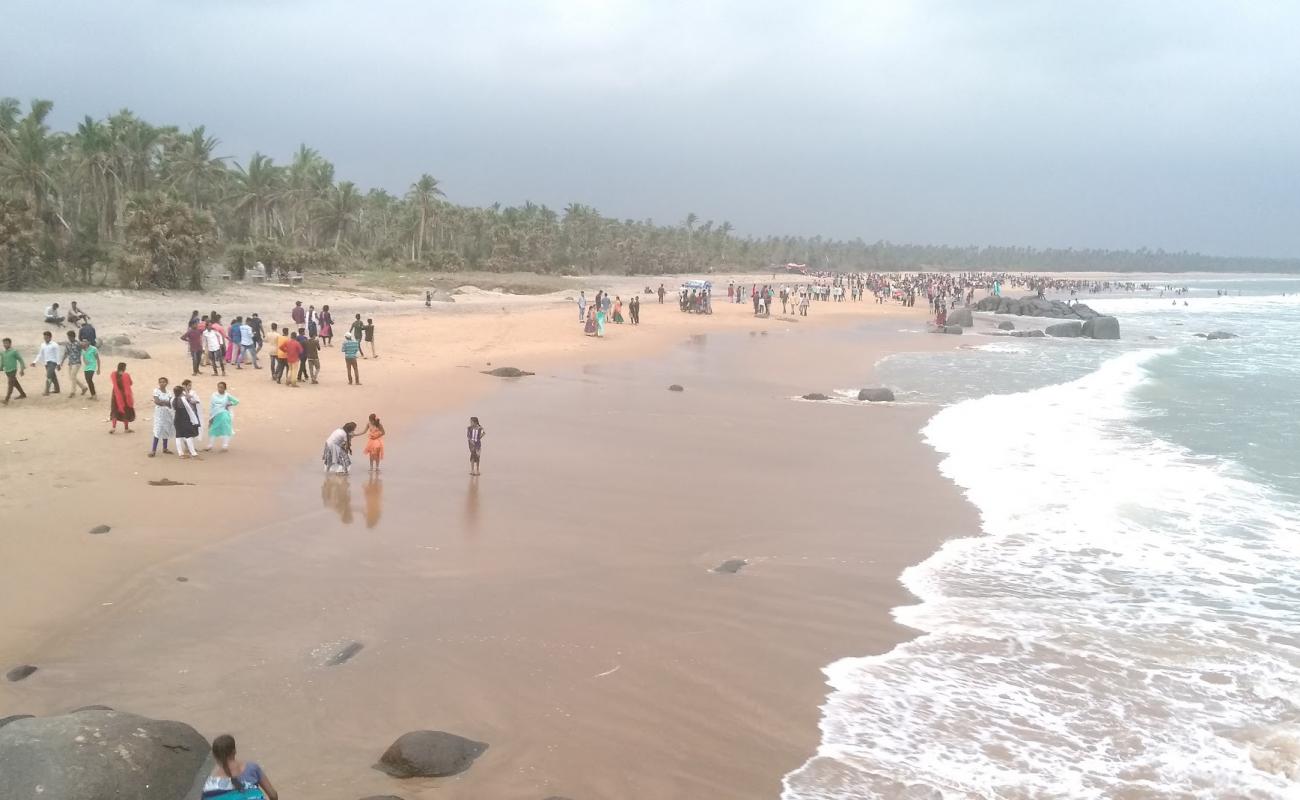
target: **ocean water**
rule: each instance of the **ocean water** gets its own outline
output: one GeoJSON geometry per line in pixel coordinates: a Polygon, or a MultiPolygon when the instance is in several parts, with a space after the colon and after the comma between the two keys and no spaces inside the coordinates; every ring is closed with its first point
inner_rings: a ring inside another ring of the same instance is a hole
{"type": "Polygon", "coordinates": [[[1189,293],[1175,301],[1156,292],[1080,299],[1121,319],[1122,342],[974,337],[956,352],[896,356],[879,365],[877,375],[904,399],[938,405],[922,436],[943,456],[941,469],[980,511],[982,529],[950,542],[901,578],[920,601],[895,610],[896,618],[920,633],[883,656],[843,658],[824,669],[831,691],[823,708],[821,745],[815,757],[785,778],[785,800],[865,798],[1300,798],[1300,326],[1300,278],[1181,278],[1189,293]],[[1206,341],[1193,335],[1218,330],[1237,333],[1237,339],[1206,341]]]}

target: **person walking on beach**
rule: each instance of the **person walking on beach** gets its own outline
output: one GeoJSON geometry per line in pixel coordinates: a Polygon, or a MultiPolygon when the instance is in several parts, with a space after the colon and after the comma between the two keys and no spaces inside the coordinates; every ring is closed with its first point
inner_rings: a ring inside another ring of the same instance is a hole
{"type": "Polygon", "coordinates": [[[341,347],[345,361],[348,384],[353,385],[355,375],[355,384],[360,385],[358,357],[360,353],[360,345],[350,333],[344,335],[344,341],[341,347]]]}
{"type": "Polygon", "coordinates": [[[206,780],[201,793],[203,800],[222,797],[231,793],[240,793],[241,800],[253,800],[257,791],[268,800],[278,800],[278,793],[261,767],[255,762],[243,762],[238,759],[235,740],[227,733],[215,738],[212,743],[212,755],[216,765],[213,771],[206,780]]]}
{"type": "Polygon", "coordinates": [[[306,313],[302,306],[302,301],[295,301],[295,304],[291,312],[291,318],[296,326],[301,327],[305,326],[306,317],[306,313]]]}
{"type": "Polygon", "coordinates": [[[587,300],[585,296],[585,291],[581,291],[577,301],[578,309],[578,320],[580,324],[585,322],[586,318],[587,300]]]}
{"type": "Polygon", "coordinates": [[[377,359],[377,352],[375,348],[375,328],[373,319],[367,317],[366,324],[363,329],[365,343],[369,346],[371,358],[377,359]]]}
{"type": "Polygon", "coordinates": [[[221,439],[221,452],[227,452],[233,435],[233,413],[231,409],[239,404],[239,400],[227,392],[226,382],[218,382],[216,389],[210,399],[208,425],[208,442],[205,450],[211,451],[216,441],[221,439]]]}
{"type": "Polygon", "coordinates": [[[313,304],[308,308],[307,315],[307,333],[308,337],[314,337],[318,335],[318,315],[313,304]]]}
{"type": "Polygon", "coordinates": [[[2,405],[8,405],[15,390],[19,393],[18,399],[26,399],[27,396],[20,383],[18,378],[25,374],[24,361],[19,352],[12,347],[12,340],[6,337],[0,342],[3,346],[3,351],[0,351],[0,368],[6,375],[6,394],[2,405]]]}
{"type": "Polygon", "coordinates": [[[77,340],[86,340],[93,344],[97,344],[97,333],[94,327],[87,318],[81,325],[77,333],[77,340]]]}
{"type": "Polygon", "coordinates": [[[482,443],[485,436],[485,431],[477,417],[470,417],[470,423],[467,429],[467,442],[469,450],[470,473],[473,477],[481,474],[480,467],[482,443]]]}
{"type": "Polygon", "coordinates": [[[663,304],[666,292],[664,285],[665,284],[661,284],[657,291],[658,300],[659,304],[663,304]]]}
{"type": "Polygon", "coordinates": [[[148,457],[152,458],[156,456],[158,445],[161,440],[164,454],[170,454],[168,447],[168,442],[176,437],[175,424],[175,416],[172,406],[173,393],[168,390],[168,379],[160,376],[157,387],[152,391],[153,411],[152,429],[153,437],[151,448],[148,457]]]}
{"type": "Polygon", "coordinates": [[[639,315],[641,302],[638,296],[634,295],[630,300],[629,305],[630,322],[634,325],[639,325],[639,315]]]}
{"type": "Polygon", "coordinates": [[[312,333],[309,337],[301,342],[303,349],[303,359],[307,368],[307,376],[312,384],[318,384],[318,379],[320,371],[320,361],[319,357],[320,343],[316,334],[312,333]]]}
{"type": "Polygon", "coordinates": [[[110,382],[112,386],[110,401],[110,417],[111,425],[110,434],[114,433],[118,422],[122,421],[125,433],[132,433],[128,425],[135,420],[136,414],[134,407],[131,376],[125,371],[127,365],[120,361],[115,372],[110,375],[110,382]]]}
{"type": "Polygon", "coordinates": [[[369,456],[370,470],[374,472],[379,470],[379,465],[385,454],[384,439],[386,432],[380,420],[375,413],[370,413],[365,431],[368,435],[368,440],[364,449],[365,453],[369,456]]]}
{"type": "Polygon", "coordinates": [[[86,394],[88,390],[82,378],[82,346],[77,340],[77,334],[72,331],[67,331],[67,340],[63,345],[63,353],[61,358],[60,365],[66,363],[70,386],[68,395],[69,399],[76,397],[76,389],[80,388],[82,397],[86,394]]]}
{"type": "Polygon", "coordinates": [[[291,335],[286,335],[282,337],[283,366],[282,370],[284,374],[286,387],[298,388],[298,370],[303,350],[299,341],[291,335]]]}
{"type": "MultiPolygon", "coordinates": [[[[350,331],[353,338],[359,346],[363,339],[365,325],[361,318],[361,314],[356,314],[355,318],[350,327],[350,331]]],[[[363,350],[360,357],[366,358],[363,350]]]]}
{"type": "Polygon", "coordinates": [[[200,430],[200,424],[197,408],[197,404],[182,385],[174,388],[171,403],[176,444],[176,452],[182,459],[198,458],[196,443],[200,430]]]}
{"type": "Polygon", "coordinates": [[[241,369],[246,357],[255,369],[261,369],[257,357],[257,335],[252,323],[251,317],[240,326],[240,336],[238,353],[236,363],[237,369],[241,369]]]}
{"type": "Polygon", "coordinates": [[[83,363],[83,376],[92,400],[97,397],[94,379],[100,372],[100,364],[99,351],[93,342],[83,339],[81,343],[82,349],[81,355],[83,363]]]}
{"type": "Polygon", "coordinates": [[[43,336],[43,344],[39,347],[37,358],[32,362],[31,366],[35,367],[39,364],[43,365],[45,370],[45,383],[43,395],[46,396],[52,393],[57,394],[61,392],[58,377],[58,369],[61,358],[59,346],[52,341],[52,335],[51,331],[44,331],[43,336]]]}
{"type": "Polygon", "coordinates": [[[213,376],[217,376],[219,367],[221,376],[225,376],[225,363],[224,359],[225,347],[225,337],[217,325],[209,321],[203,333],[204,348],[208,355],[213,376]]]}

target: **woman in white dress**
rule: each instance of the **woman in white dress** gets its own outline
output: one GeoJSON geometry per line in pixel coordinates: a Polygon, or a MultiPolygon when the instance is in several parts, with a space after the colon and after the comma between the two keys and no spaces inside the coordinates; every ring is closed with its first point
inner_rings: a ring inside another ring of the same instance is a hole
{"type": "Polygon", "coordinates": [[[169,440],[175,439],[174,413],[172,409],[172,393],[167,389],[169,381],[166,377],[158,378],[158,385],[152,392],[153,408],[153,440],[149,457],[155,457],[161,439],[164,454],[170,454],[168,447],[169,440]]]}
{"type": "Polygon", "coordinates": [[[346,474],[350,471],[351,457],[351,447],[350,443],[357,426],[355,422],[348,422],[340,428],[331,433],[325,443],[322,458],[326,472],[341,474],[346,474]]]}

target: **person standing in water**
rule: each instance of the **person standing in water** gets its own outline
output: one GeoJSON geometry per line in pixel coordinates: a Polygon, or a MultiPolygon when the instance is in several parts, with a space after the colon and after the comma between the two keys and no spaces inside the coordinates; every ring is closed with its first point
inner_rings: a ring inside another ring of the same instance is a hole
{"type": "Polygon", "coordinates": [[[485,435],[485,431],[477,417],[470,417],[470,423],[467,429],[467,442],[469,450],[470,473],[473,477],[481,474],[480,466],[482,442],[485,435]]]}
{"type": "Polygon", "coordinates": [[[370,470],[374,472],[379,470],[379,465],[384,456],[384,439],[386,432],[380,420],[375,413],[370,413],[366,430],[368,438],[364,451],[369,456],[370,470]]]}
{"type": "Polygon", "coordinates": [[[256,796],[250,793],[260,790],[260,794],[268,800],[278,800],[278,794],[265,772],[256,762],[243,762],[237,757],[236,744],[232,736],[225,734],[215,737],[212,743],[212,753],[216,766],[206,780],[201,793],[203,800],[218,798],[233,792],[244,793],[238,796],[245,799],[256,796]]]}

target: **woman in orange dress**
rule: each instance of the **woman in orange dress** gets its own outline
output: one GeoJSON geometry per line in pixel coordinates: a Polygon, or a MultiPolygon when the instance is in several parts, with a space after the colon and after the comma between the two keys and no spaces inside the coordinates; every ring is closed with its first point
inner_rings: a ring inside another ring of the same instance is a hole
{"type": "Polygon", "coordinates": [[[366,431],[368,435],[368,440],[364,450],[369,457],[371,471],[377,471],[384,455],[384,442],[385,430],[376,414],[372,413],[369,417],[366,431]]]}

